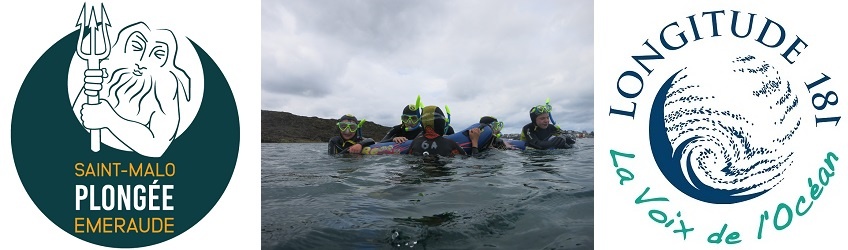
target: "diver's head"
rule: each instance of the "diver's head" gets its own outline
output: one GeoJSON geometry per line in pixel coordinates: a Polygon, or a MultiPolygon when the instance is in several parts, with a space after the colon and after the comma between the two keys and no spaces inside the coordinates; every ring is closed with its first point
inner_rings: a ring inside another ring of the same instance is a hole
{"type": "Polygon", "coordinates": [[[422,109],[421,116],[421,123],[425,130],[425,134],[428,129],[431,129],[440,136],[444,135],[446,131],[447,127],[446,122],[446,118],[444,114],[441,109],[437,106],[427,106],[422,109]]]}
{"type": "Polygon", "coordinates": [[[420,115],[418,107],[415,104],[405,105],[401,118],[402,124],[407,130],[411,130],[417,128],[419,124],[420,115]]]}
{"type": "Polygon", "coordinates": [[[491,126],[493,131],[493,134],[497,134],[500,133],[500,132],[503,127],[503,122],[499,122],[496,117],[488,116],[483,116],[485,117],[481,117],[479,123],[483,124],[487,124],[491,126]]]}
{"type": "Polygon", "coordinates": [[[336,124],[339,129],[340,136],[345,140],[350,140],[356,136],[359,129],[359,122],[355,116],[347,114],[339,118],[336,124]]]}
{"type": "Polygon", "coordinates": [[[544,129],[549,125],[550,121],[550,114],[552,107],[548,104],[543,105],[538,105],[530,109],[530,115],[531,121],[538,127],[544,129]]]}

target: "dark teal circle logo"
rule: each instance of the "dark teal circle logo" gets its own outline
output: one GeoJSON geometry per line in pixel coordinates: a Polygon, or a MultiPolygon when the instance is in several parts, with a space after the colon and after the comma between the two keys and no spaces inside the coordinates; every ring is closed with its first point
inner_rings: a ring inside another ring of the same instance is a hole
{"type": "MultiPolygon", "coordinates": [[[[11,135],[12,151],[18,174],[29,196],[42,213],[61,229],[78,238],[97,245],[121,248],[142,247],[157,244],[176,237],[198,223],[216,204],[228,185],[236,164],[239,146],[239,118],[233,94],[223,74],[209,55],[193,41],[186,39],[191,44],[181,44],[180,50],[195,50],[202,68],[204,94],[191,100],[199,102],[199,107],[193,120],[159,157],[149,157],[132,150],[120,150],[104,145],[95,153],[90,146],[91,135],[78,119],[68,100],[68,76],[71,63],[77,55],[79,32],[73,31],[57,42],[43,54],[31,69],[20,88],[12,114],[11,135]]],[[[148,55],[159,56],[168,54],[156,52],[148,55]]],[[[78,72],[81,81],[84,72],[78,72]]]]}

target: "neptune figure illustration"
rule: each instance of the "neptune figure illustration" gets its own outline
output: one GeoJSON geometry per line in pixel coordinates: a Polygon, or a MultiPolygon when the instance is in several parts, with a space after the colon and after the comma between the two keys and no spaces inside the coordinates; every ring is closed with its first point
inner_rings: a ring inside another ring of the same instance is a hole
{"type": "MultiPolygon", "coordinates": [[[[188,112],[199,105],[203,91],[196,87],[204,83],[193,79],[184,69],[177,65],[178,59],[181,65],[199,69],[199,62],[185,57],[183,51],[178,55],[178,37],[170,29],[153,29],[143,22],[132,23],[120,29],[114,40],[109,34],[110,20],[102,4],[98,14],[93,6],[89,12],[83,6],[77,25],[80,29],[78,41],[77,55],[86,62],[84,85],[75,89],[76,84],[69,84],[69,89],[75,94],[71,101],[74,114],[91,135],[91,150],[98,153],[101,143],[116,149],[135,152],[146,157],[161,157],[172,143],[194,118],[194,113],[188,112]]],[[[80,72],[69,72],[73,76],[81,76],[80,72]]]]}
{"type": "Polygon", "coordinates": [[[798,98],[787,81],[781,78],[778,70],[767,62],[750,55],[744,55],[739,57],[719,59],[708,67],[694,68],[684,68],[671,75],[662,86],[652,104],[649,127],[650,142],[654,158],[662,173],[672,185],[685,194],[700,201],[716,204],[732,204],[755,198],[769,191],[781,182],[787,166],[791,166],[793,153],[787,145],[801,125],[801,117],[798,110],[798,98]]]}

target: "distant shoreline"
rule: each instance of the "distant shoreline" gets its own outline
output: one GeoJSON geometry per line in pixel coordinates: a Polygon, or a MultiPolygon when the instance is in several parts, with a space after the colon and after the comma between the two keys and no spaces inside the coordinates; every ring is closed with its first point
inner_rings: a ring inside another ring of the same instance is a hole
{"type": "MultiPolygon", "coordinates": [[[[330,138],[338,135],[338,129],[336,129],[336,120],[313,117],[305,117],[282,111],[275,111],[261,110],[261,116],[262,122],[261,143],[313,143],[328,142],[330,138]]],[[[362,128],[363,136],[367,138],[378,140],[382,139],[382,136],[391,128],[368,121],[366,121],[362,128]]]]}

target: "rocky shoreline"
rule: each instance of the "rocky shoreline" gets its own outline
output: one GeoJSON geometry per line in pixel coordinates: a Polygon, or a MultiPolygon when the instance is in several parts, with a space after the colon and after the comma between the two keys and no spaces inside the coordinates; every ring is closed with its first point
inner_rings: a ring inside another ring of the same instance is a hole
{"type": "MultiPolygon", "coordinates": [[[[314,117],[307,117],[295,115],[287,112],[262,110],[261,117],[262,121],[261,130],[261,143],[308,143],[327,142],[334,136],[339,134],[335,128],[337,120],[314,117]]],[[[379,141],[391,128],[368,121],[367,121],[363,126],[363,136],[367,138],[372,138],[379,141]]]]}

